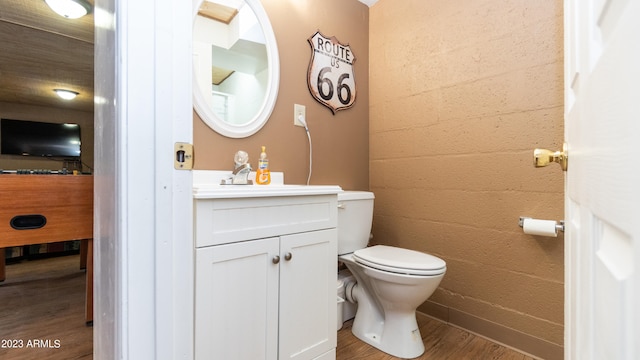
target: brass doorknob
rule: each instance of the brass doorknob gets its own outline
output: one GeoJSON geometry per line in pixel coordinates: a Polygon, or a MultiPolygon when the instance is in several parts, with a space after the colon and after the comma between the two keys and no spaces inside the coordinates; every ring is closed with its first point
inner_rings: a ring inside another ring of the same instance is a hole
{"type": "Polygon", "coordinates": [[[545,149],[534,149],[534,167],[544,167],[548,165],[553,162],[555,162],[561,165],[563,171],[567,171],[568,163],[567,144],[565,143],[562,151],[555,151],[555,152],[545,149]]]}

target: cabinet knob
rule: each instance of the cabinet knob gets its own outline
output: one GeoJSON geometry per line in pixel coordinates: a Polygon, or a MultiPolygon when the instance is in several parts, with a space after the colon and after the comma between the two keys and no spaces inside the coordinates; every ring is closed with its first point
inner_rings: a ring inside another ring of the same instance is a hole
{"type": "Polygon", "coordinates": [[[273,264],[278,264],[280,261],[280,257],[277,255],[273,257],[272,260],[273,264]]]}
{"type": "Polygon", "coordinates": [[[288,251],[285,255],[285,260],[288,261],[292,259],[292,254],[289,252],[288,251]]]}

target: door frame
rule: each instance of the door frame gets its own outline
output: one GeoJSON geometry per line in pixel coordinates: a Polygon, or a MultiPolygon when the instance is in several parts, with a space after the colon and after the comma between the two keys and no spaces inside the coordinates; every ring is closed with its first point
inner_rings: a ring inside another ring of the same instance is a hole
{"type": "Polygon", "coordinates": [[[95,0],[95,133],[94,256],[95,260],[94,355],[95,359],[193,359],[193,281],[193,277],[191,172],[173,169],[173,143],[178,142],[192,143],[191,36],[192,10],[189,2],[177,0],[95,0]]]}

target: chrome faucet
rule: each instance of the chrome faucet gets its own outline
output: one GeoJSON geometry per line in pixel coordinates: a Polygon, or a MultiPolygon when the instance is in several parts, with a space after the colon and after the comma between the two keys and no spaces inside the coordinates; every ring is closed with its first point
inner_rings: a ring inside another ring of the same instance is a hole
{"type": "Polygon", "coordinates": [[[247,152],[240,150],[235,154],[234,158],[235,168],[230,177],[221,181],[221,185],[252,185],[253,181],[248,179],[251,172],[251,167],[248,162],[249,158],[247,152]]]}
{"type": "Polygon", "coordinates": [[[246,163],[236,167],[232,174],[232,184],[237,185],[249,185],[253,183],[249,179],[249,175],[251,171],[251,168],[250,164],[246,163]]]}

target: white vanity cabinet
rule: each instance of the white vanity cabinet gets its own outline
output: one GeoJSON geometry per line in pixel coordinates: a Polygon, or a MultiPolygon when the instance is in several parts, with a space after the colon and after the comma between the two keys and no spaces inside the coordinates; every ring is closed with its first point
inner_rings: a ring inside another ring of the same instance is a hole
{"type": "Polygon", "coordinates": [[[287,195],[277,192],[264,195],[261,188],[259,196],[248,194],[244,197],[206,194],[202,191],[195,192],[195,324],[195,359],[252,359],[286,360],[335,359],[336,338],[337,196],[338,187],[318,186],[315,192],[287,195]]]}

